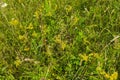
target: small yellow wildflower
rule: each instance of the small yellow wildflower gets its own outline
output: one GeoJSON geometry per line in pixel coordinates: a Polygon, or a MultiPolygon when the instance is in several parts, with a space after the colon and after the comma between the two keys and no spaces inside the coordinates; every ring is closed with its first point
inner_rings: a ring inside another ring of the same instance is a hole
{"type": "Polygon", "coordinates": [[[90,53],[89,56],[89,57],[94,56],[94,53],[90,53]]]}
{"type": "Polygon", "coordinates": [[[96,69],[96,71],[101,72],[103,74],[105,73],[100,71],[102,71],[102,70],[100,66],[97,66],[96,69]]]}
{"type": "Polygon", "coordinates": [[[46,36],[47,32],[48,32],[47,25],[42,25],[44,26],[40,26],[42,32],[42,36],[46,36]]]}
{"type": "Polygon", "coordinates": [[[57,35],[56,37],[55,35],[55,40],[54,41],[59,44],[60,44],[62,50],[64,50],[66,46],[66,41],[61,40],[61,35],[57,35]]]}
{"type": "Polygon", "coordinates": [[[61,39],[57,38],[55,40],[56,43],[61,43],[61,39]]]}
{"type": "Polygon", "coordinates": [[[62,36],[58,35],[56,36],[55,37],[55,42],[57,43],[61,43],[62,41],[61,42],[61,37],[62,36]]]}
{"type": "Polygon", "coordinates": [[[19,59],[14,62],[14,63],[16,66],[17,68],[21,63],[21,61],[19,59]]]}
{"type": "Polygon", "coordinates": [[[74,25],[78,22],[79,18],[78,17],[74,17],[72,21],[73,21],[73,24],[71,25],[74,25]]]}
{"type": "Polygon", "coordinates": [[[17,56],[16,59],[14,62],[15,66],[18,67],[22,62],[17,56]]]}
{"type": "Polygon", "coordinates": [[[64,50],[66,46],[66,43],[62,41],[61,43],[61,47],[63,51],[64,50]]]}
{"type": "Polygon", "coordinates": [[[72,6],[68,5],[67,5],[65,9],[66,9],[67,12],[70,12],[72,10],[72,6]]]}
{"type": "Polygon", "coordinates": [[[37,37],[39,35],[34,31],[32,34],[33,37],[37,37]]]}
{"type": "Polygon", "coordinates": [[[88,60],[88,58],[88,57],[90,57],[85,54],[82,55],[81,53],[80,56],[82,59],[82,60],[87,62],[88,60]]]}
{"type": "Polygon", "coordinates": [[[98,58],[99,57],[98,53],[91,53],[90,52],[89,57],[93,57],[98,58]]]}
{"type": "Polygon", "coordinates": [[[11,73],[14,71],[12,69],[8,69],[8,72],[11,73]]]}
{"type": "Polygon", "coordinates": [[[29,51],[30,49],[31,48],[28,47],[24,48],[24,51],[29,51]]]}
{"type": "Polygon", "coordinates": [[[110,80],[117,80],[118,76],[118,72],[114,72],[110,77],[110,80]]]}
{"type": "Polygon", "coordinates": [[[104,70],[98,71],[101,72],[99,73],[103,75],[107,74],[104,70]]]}
{"type": "Polygon", "coordinates": [[[49,56],[53,55],[52,54],[52,50],[51,52],[50,46],[47,46],[46,50],[47,52],[45,53],[49,56]]]}
{"type": "Polygon", "coordinates": [[[15,26],[19,24],[19,21],[15,19],[14,19],[10,21],[10,25],[11,25],[15,26]]]}
{"type": "Polygon", "coordinates": [[[32,30],[33,28],[33,24],[31,22],[27,28],[28,29],[32,30]]]}
{"type": "Polygon", "coordinates": [[[35,11],[34,15],[38,20],[39,18],[39,11],[35,11]]]}
{"type": "Polygon", "coordinates": [[[110,78],[110,75],[106,73],[105,73],[104,77],[108,79],[110,78]]]}
{"type": "Polygon", "coordinates": [[[105,71],[101,69],[102,68],[98,66],[96,69],[96,71],[97,71],[107,79],[112,80],[117,80],[118,76],[118,72],[114,72],[114,73],[110,75],[105,72],[105,71]]]}
{"type": "Polygon", "coordinates": [[[98,53],[94,53],[94,56],[95,58],[99,58],[100,56],[98,53]]]}
{"type": "Polygon", "coordinates": [[[21,40],[24,40],[25,38],[25,36],[23,35],[19,35],[19,39],[21,40]]]}

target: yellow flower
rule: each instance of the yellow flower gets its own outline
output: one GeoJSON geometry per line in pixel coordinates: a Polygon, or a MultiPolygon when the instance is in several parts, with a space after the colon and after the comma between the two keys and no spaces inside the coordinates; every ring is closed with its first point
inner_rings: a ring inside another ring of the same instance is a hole
{"type": "Polygon", "coordinates": [[[21,63],[21,61],[19,59],[14,62],[14,63],[16,66],[17,68],[21,63]]]}
{"type": "Polygon", "coordinates": [[[110,77],[111,76],[104,71],[105,70],[100,69],[99,71],[101,75],[102,75],[106,78],[109,79],[110,77]]]}
{"type": "Polygon", "coordinates": [[[19,24],[19,21],[15,19],[14,19],[10,21],[10,25],[11,25],[15,26],[19,24]]]}
{"type": "Polygon", "coordinates": [[[44,26],[40,26],[42,32],[42,36],[46,36],[46,35],[48,31],[48,30],[46,25],[42,25],[44,26]]]}
{"type": "Polygon", "coordinates": [[[91,53],[90,52],[89,57],[93,57],[98,58],[99,57],[98,53],[91,53]]]}
{"type": "Polygon", "coordinates": [[[66,46],[66,43],[62,41],[61,43],[61,47],[63,51],[64,50],[66,46]]]}
{"type": "Polygon", "coordinates": [[[66,9],[67,12],[70,12],[72,10],[72,6],[68,5],[67,5],[65,9],[66,9]]]}
{"type": "Polygon", "coordinates": [[[33,29],[33,24],[31,22],[27,28],[28,29],[33,29]]]}
{"type": "Polygon", "coordinates": [[[102,70],[100,66],[97,66],[96,69],[96,71],[101,72],[103,75],[104,73],[100,71],[102,71],[102,70]]]}
{"type": "Polygon", "coordinates": [[[46,54],[49,56],[53,55],[52,54],[52,52],[49,45],[48,47],[47,45],[46,50],[46,54]]]}
{"type": "Polygon", "coordinates": [[[19,35],[19,39],[21,40],[24,40],[25,38],[25,36],[23,35],[19,35]]]}
{"type": "Polygon", "coordinates": [[[29,51],[31,49],[29,47],[25,47],[24,50],[25,51],[29,51]]]}
{"type": "Polygon", "coordinates": [[[57,38],[55,40],[56,43],[61,43],[61,39],[57,38]]]}
{"type": "Polygon", "coordinates": [[[34,14],[34,15],[38,20],[39,18],[39,11],[35,11],[34,14]]]}
{"type": "Polygon", "coordinates": [[[96,71],[97,71],[107,79],[112,80],[117,80],[118,76],[118,72],[114,72],[114,73],[110,75],[105,72],[105,71],[101,69],[102,68],[98,66],[96,69],[96,71]]]}
{"type": "Polygon", "coordinates": [[[16,59],[14,62],[15,66],[18,67],[22,62],[17,56],[16,59]]]}
{"type": "Polygon", "coordinates": [[[33,37],[37,37],[37,33],[34,31],[32,34],[33,37]]]}
{"type": "Polygon", "coordinates": [[[95,58],[99,58],[100,56],[98,53],[94,53],[94,56],[95,58]]]}
{"type": "Polygon", "coordinates": [[[56,36],[55,37],[55,42],[57,43],[61,43],[62,41],[61,42],[61,37],[62,36],[58,35],[56,36]]]}
{"type": "Polygon", "coordinates": [[[117,80],[118,76],[118,72],[114,72],[110,77],[110,80],[117,80]]]}
{"type": "Polygon", "coordinates": [[[105,71],[101,69],[100,74],[105,75],[107,73],[105,71]]]}
{"type": "Polygon", "coordinates": [[[59,44],[60,44],[61,49],[64,50],[66,46],[66,41],[61,40],[61,35],[58,35],[54,37],[56,39],[54,41],[59,44]]]}
{"type": "Polygon", "coordinates": [[[89,57],[94,56],[94,53],[90,53],[89,56],[89,57]]]}
{"type": "MultiPolygon", "coordinates": [[[[72,21],[73,21],[73,24],[71,25],[74,25],[78,22],[79,18],[78,17],[74,17],[72,21]]],[[[89,43],[87,40],[85,41],[89,43]]]]}
{"type": "Polygon", "coordinates": [[[88,60],[88,56],[85,54],[82,55],[81,53],[80,56],[82,59],[82,60],[87,62],[88,60]]]}
{"type": "Polygon", "coordinates": [[[108,79],[109,77],[110,79],[110,75],[106,73],[105,73],[104,77],[108,79]]]}

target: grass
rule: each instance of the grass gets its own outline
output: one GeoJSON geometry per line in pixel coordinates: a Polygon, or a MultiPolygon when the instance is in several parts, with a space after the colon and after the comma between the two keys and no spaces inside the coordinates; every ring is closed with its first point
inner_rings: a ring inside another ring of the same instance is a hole
{"type": "Polygon", "coordinates": [[[0,80],[119,80],[120,78],[118,75],[120,75],[120,17],[120,1],[118,0],[60,0],[3,0],[0,3],[0,60],[0,80]],[[3,5],[6,3],[8,5],[3,5]]]}

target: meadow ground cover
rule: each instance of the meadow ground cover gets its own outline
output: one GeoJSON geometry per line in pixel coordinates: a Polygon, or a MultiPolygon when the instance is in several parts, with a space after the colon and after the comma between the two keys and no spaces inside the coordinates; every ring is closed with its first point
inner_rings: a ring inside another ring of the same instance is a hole
{"type": "Polygon", "coordinates": [[[120,0],[1,0],[0,3],[0,60],[0,80],[120,80],[120,65],[120,0]]]}

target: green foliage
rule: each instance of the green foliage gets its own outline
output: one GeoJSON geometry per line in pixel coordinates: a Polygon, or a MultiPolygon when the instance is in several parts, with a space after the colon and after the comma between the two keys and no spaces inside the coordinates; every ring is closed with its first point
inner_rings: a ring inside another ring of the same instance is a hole
{"type": "Polygon", "coordinates": [[[0,3],[0,60],[0,80],[119,80],[120,78],[118,75],[120,75],[120,25],[120,11],[119,13],[120,1],[118,0],[63,0],[7,0],[2,0],[0,3]]]}

